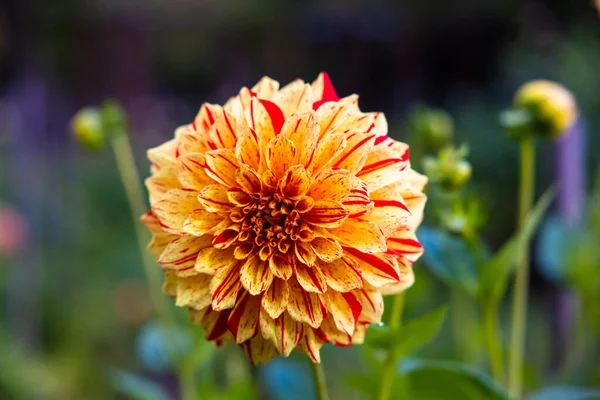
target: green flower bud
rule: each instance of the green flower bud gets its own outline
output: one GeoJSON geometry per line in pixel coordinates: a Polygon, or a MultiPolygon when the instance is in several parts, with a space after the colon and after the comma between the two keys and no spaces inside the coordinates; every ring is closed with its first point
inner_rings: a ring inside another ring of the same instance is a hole
{"type": "Polygon", "coordinates": [[[104,133],[102,119],[99,110],[93,107],[88,107],[81,110],[74,115],[71,121],[71,131],[76,140],[86,148],[92,151],[96,151],[102,149],[106,143],[107,139],[104,133]]]}
{"type": "Polygon", "coordinates": [[[571,92],[561,85],[554,82],[542,80],[536,80],[523,85],[516,93],[514,101],[515,106],[529,113],[531,118],[530,133],[553,139],[558,137],[575,123],[578,116],[578,108],[574,97],[571,92]]]}
{"type": "Polygon", "coordinates": [[[450,114],[440,109],[429,108],[422,106],[417,106],[411,113],[409,121],[409,129],[415,132],[419,138],[427,148],[436,150],[448,145],[452,142],[454,134],[454,122],[450,114]]]}
{"type": "Polygon", "coordinates": [[[464,145],[459,148],[447,147],[440,151],[437,158],[427,157],[424,160],[424,167],[426,174],[432,182],[437,182],[443,190],[450,191],[454,191],[459,189],[465,185],[470,178],[472,173],[472,169],[470,163],[463,159],[467,154],[468,150],[464,145]]]}
{"type": "Polygon", "coordinates": [[[127,126],[126,115],[121,105],[117,101],[113,100],[106,100],[101,107],[101,113],[103,124],[104,130],[110,135],[116,134],[120,134],[126,131],[127,126]]]}

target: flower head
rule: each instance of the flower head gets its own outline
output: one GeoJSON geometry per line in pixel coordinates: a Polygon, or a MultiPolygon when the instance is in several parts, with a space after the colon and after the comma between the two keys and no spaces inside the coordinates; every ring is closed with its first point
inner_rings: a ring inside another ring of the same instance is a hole
{"type": "Polygon", "coordinates": [[[578,108],[574,97],[571,92],[561,85],[554,82],[543,80],[536,80],[525,84],[518,91],[515,96],[515,105],[528,111],[533,123],[533,133],[541,135],[547,138],[555,138],[572,126],[576,121],[578,114],[578,108]]]}
{"type": "Polygon", "coordinates": [[[427,179],[410,168],[408,145],[393,140],[387,136],[387,124],[383,113],[364,113],[359,110],[356,95],[339,98],[326,74],[322,74],[311,85],[297,80],[280,89],[278,82],[265,77],[251,89],[244,88],[223,106],[204,103],[195,121],[176,130],[175,138],[147,152],[152,164],[152,175],[146,182],[150,195],[151,209],[142,219],[154,235],[149,247],[166,272],[164,291],[175,299],[177,305],[189,308],[193,321],[204,327],[207,338],[218,343],[235,341],[244,349],[253,363],[266,362],[278,353],[287,357],[294,348],[305,351],[314,362],[320,361],[319,350],[323,343],[350,345],[362,342],[368,325],[380,321],[383,310],[383,294],[401,292],[413,283],[412,263],[423,253],[414,233],[422,218],[426,198],[422,191],[427,179]]]}

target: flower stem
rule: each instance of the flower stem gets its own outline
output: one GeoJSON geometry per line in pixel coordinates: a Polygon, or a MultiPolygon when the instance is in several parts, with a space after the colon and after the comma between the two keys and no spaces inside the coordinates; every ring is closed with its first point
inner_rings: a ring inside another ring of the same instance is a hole
{"type": "MultiPolygon", "coordinates": [[[[516,273],[513,303],[512,322],[510,341],[509,380],[509,390],[515,398],[521,398],[523,389],[523,361],[524,357],[527,311],[527,304],[529,273],[529,245],[525,244],[523,252],[519,256],[516,273]]],[[[532,137],[522,138],[521,146],[520,187],[519,193],[518,228],[522,229],[533,202],[534,188],[535,156],[534,142],[532,137]]]]}
{"type": "Polygon", "coordinates": [[[312,368],[314,380],[316,388],[317,396],[317,400],[329,400],[329,396],[327,388],[325,374],[321,363],[315,363],[311,361],[310,363],[312,368]]]}
{"type": "Polygon", "coordinates": [[[140,183],[139,174],[135,163],[127,132],[114,132],[111,136],[111,145],[113,149],[117,166],[123,186],[125,190],[130,208],[132,220],[135,230],[137,242],[142,259],[145,274],[149,288],[150,301],[151,301],[155,311],[164,322],[172,321],[168,308],[163,300],[159,289],[160,283],[160,270],[155,265],[146,249],[147,240],[146,233],[142,228],[139,219],[146,211],[146,205],[140,183]]]}
{"type": "MultiPolygon", "coordinates": [[[[391,349],[388,353],[384,366],[382,379],[379,396],[379,400],[388,400],[390,397],[397,367],[398,357],[395,350],[391,349]]],[[[400,326],[404,305],[404,300],[405,296],[404,291],[395,295],[392,306],[390,317],[388,324],[390,329],[394,329],[400,326]]]]}
{"type": "Polygon", "coordinates": [[[492,375],[496,381],[502,383],[504,378],[503,373],[503,359],[501,345],[501,340],[499,336],[498,323],[498,311],[497,302],[489,301],[484,305],[483,312],[483,324],[485,340],[490,363],[490,367],[492,375]]]}

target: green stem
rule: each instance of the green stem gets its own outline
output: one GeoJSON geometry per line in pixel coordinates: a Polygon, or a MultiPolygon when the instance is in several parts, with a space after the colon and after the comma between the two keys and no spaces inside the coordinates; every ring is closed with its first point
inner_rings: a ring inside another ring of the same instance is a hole
{"type": "MultiPolygon", "coordinates": [[[[388,352],[388,354],[383,369],[382,379],[379,396],[379,400],[388,400],[390,397],[394,380],[396,373],[398,358],[397,352],[393,349],[388,352]]],[[[388,324],[390,329],[394,329],[400,326],[404,305],[404,300],[405,294],[402,292],[395,295],[392,306],[390,317],[388,324]]]]}
{"type": "Polygon", "coordinates": [[[483,324],[485,340],[490,363],[490,367],[492,375],[496,381],[502,383],[504,379],[503,372],[503,359],[498,324],[498,307],[496,302],[492,301],[488,301],[484,306],[483,311],[483,324]]]}
{"type": "Polygon", "coordinates": [[[146,246],[148,242],[147,233],[142,227],[139,219],[146,211],[146,205],[140,183],[139,174],[134,159],[131,147],[126,132],[114,132],[111,138],[111,143],[115,156],[117,166],[130,208],[132,220],[135,230],[137,242],[142,259],[145,274],[149,288],[150,301],[151,301],[155,311],[165,322],[171,320],[168,309],[159,290],[160,284],[160,271],[146,250],[146,246]]]}
{"type": "Polygon", "coordinates": [[[329,396],[326,383],[326,380],[322,364],[310,361],[313,373],[314,380],[317,394],[317,400],[329,400],[329,396]]]}
{"type": "MultiPolygon", "coordinates": [[[[510,341],[509,380],[509,390],[515,398],[521,398],[523,389],[523,361],[524,357],[527,311],[527,304],[529,273],[529,248],[528,243],[519,257],[516,273],[514,292],[510,341]]],[[[522,229],[533,202],[534,188],[535,158],[535,149],[532,136],[522,139],[521,144],[520,187],[519,193],[518,228],[522,229]]]]}

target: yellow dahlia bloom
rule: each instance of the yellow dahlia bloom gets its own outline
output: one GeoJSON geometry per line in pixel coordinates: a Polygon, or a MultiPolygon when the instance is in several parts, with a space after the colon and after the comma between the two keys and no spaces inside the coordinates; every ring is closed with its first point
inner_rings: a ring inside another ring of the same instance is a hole
{"type": "Polygon", "coordinates": [[[350,345],[362,342],[368,325],[380,321],[383,310],[382,294],[401,292],[413,283],[412,263],[423,253],[414,233],[422,218],[426,198],[422,191],[427,179],[410,168],[408,145],[393,140],[387,136],[387,124],[383,113],[362,113],[358,107],[356,94],[339,99],[326,73],[310,84],[297,80],[280,89],[278,82],[265,77],[251,89],[244,88],[223,106],[204,103],[193,123],[176,129],[175,138],[147,152],[152,164],[152,176],[146,180],[152,208],[142,219],[154,235],[149,247],[165,271],[164,291],[175,299],[177,305],[189,308],[193,321],[204,327],[207,338],[218,343],[235,341],[244,349],[253,363],[268,361],[277,354],[288,356],[296,346],[316,362],[320,361],[319,351],[323,343],[350,345]]]}

